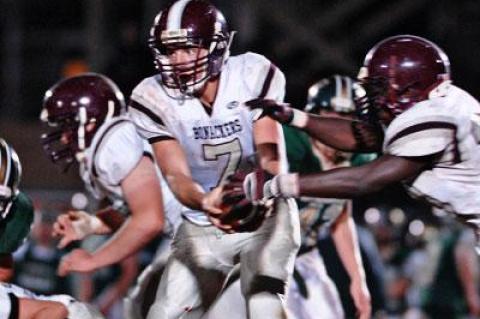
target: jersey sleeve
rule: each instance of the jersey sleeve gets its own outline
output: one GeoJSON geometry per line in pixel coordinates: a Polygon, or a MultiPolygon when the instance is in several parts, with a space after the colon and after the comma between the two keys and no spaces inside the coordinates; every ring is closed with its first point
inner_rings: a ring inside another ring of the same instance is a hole
{"type": "Polygon", "coordinates": [[[140,135],[152,144],[163,139],[170,139],[174,138],[172,133],[165,123],[161,109],[160,109],[162,102],[158,95],[162,89],[150,78],[141,82],[133,91],[129,101],[128,110],[129,117],[135,125],[140,135]]]}
{"type": "MultiPolygon", "coordinates": [[[[285,94],[285,89],[286,81],[283,72],[265,57],[261,55],[253,53],[246,53],[245,56],[244,78],[253,98],[257,98],[272,99],[281,102],[283,102],[285,94]]],[[[254,121],[259,118],[261,114],[261,110],[251,110],[251,116],[254,121]]]]}
{"type": "Polygon", "coordinates": [[[100,182],[105,184],[115,186],[119,185],[138,164],[144,154],[144,141],[137,132],[133,123],[127,121],[117,126],[108,133],[98,146],[94,155],[94,172],[100,182]]]}
{"type": "MultiPolygon", "coordinates": [[[[429,114],[425,112],[421,113],[417,110],[411,109],[395,118],[386,131],[384,145],[384,152],[391,155],[409,157],[416,157],[436,154],[445,150],[454,142],[457,130],[456,125],[452,119],[443,115],[429,114]]],[[[418,105],[419,108],[423,107],[418,105]]]]}
{"type": "Polygon", "coordinates": [[[10,212],[7,216],[7,218],[0,223],[0,254],[9,254],[15,252],[23,243],[30,231],[33,222],[34,212],[33,205],[30,199],[25,194],[21,193],[15,198],[10,212]]]}

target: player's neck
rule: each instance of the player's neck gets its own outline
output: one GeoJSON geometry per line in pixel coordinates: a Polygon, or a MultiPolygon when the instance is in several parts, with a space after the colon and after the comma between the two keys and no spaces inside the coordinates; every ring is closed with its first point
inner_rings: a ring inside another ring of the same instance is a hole
{"type": "Polygon", "coordinates": [[[205,86],[199,98],[205,106],[206,106],[211,108],[213,105],[215,101],[217,95],[219,83],[219,78],[217,77],[213,79],[206,82],[205,86]]]}

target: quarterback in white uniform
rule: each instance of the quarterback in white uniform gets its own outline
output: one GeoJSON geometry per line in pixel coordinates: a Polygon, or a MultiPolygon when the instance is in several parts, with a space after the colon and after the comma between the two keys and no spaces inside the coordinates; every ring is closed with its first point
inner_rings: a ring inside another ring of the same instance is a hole
{"type": "Polygon", "coordinates": [[[180,221],[181,205],[173,196],[154,163],[151,147],[138,134],[132,122],[123,114],[125,107],[122,94],[112,81],[99,74],[89,73],[63,80],[47,91],[42,116],[45,121],[59,124],[61,140],[56,132],[44,136],[45,144],[53,159],[59,160],[57,154],[62,153],[52,147],[55,142],[60,143],[61,147],[67,145],[68,155],[74,154],[80,164],[80,173],[86,187],[94,197],[100,200],[107,198],[112,205],[93,216],[81,211],[73,211],[60,216],[54,226],[55,232],[61,238],[60,247],[64,247],[73,240],[80,240],[91,234],[99,234],[117,231],[115,237],[92,255],[83,250],[77,250],[63,259],[59,271],[63,274],[73,271],[89,271],[118,262],[139,250],[163,229],[162,250],[158,252],[156,259],[145,271],[125,305],[130,317],[139,312],[138,305],[133,301],[143,288],[143,281],[148,279],[152,269],[158,267],[158,263],[164,262],[169,249],[169,242],[180,221]],[[74,136],[68,136],[72,131],[71,127],[61,124],[67,118],[81,118],[83,113],[85,118],[84,123],[77,123],[74,136]],[[88,98],[83,111],[76,106],[88,98]],[[57,104],[64,106],[60,110],[56,109],[57,104]],[[165,223],[163,223],[163,212],[165,212],[165,223]],[[58,137],[53,140],[50,136],[58,137]]]}
{"type": "Polygon", "coordinates": [[[253,101],[253,107],[258,107],[277,119],[291,124],[304,130],[313,137],[333,146],[345,150],[382,150],[381,135],[376,134],[380,127],[384,127],[383,155],[373,162],[362,166],[303,176],[285,175],[274,178],[267,188],[267,192],[273,192],[274,196],[296,196],[301,195],[325,197],[352,197],[379,190],[389,184],[402,181],[413,195],[427,200],[431,205],[453,214],[480,234],[480,105],[470,94],[452,84],[450,80],[450,65],[447,55],[435,44],[425,39],[409,35],[400,35],[383,40],[370,50],[359,75],[365,95],[356,101],[360,111],[370,123],[341,121],[311,116],[299,111],[293,111],[288,106],[266,101],[253,101]]]}
{"type": "MultiPolygon", "coordinates": [[[[151,30],[150,44],[159,74],[144,80],[133,90],[129,106],[129,114],[140,132],[152,145],[159,165],[174,194],[189,209],[183,211],[184,220],[177,230],[172,246],[172,253],[162,277],[155,302],[147,318],[182,318],[186,316],[201,317],[219,294],[229,272],[239,263],[242,289],[250,318],[284,318],[286,314],[282,300],[287,279],[293,270],[294,257],[299,246],[299,224],[295,203],[285,200],[275,201],[273,213],[265,221],[258,209],[248,209],[244,213],[252,215],[234,226],[225,223],[221,218],[219,194],[222,186],[231,174],[256,156],[261,166],[272,173],[284,172],[286,167],[281,135],[278,124],[267,118],[258,119],[258,112],[251,112],[242,102],[261,96],[282,101],[285,82],[283,74],[264,57],[251,53],[228,58],[232,33],[228,31],[222,14],[206,0],[179,0],[158,14],[151,30]]],[[[228,316],[235,309],[225,309],[224,316],[228,316]]]]}

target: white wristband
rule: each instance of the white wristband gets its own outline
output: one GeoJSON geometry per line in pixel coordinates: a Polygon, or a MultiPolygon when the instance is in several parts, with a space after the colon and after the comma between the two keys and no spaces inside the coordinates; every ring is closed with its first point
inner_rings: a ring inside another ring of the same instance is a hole
{"type": "Polygon", "coordinates": [[[271,197],[280,197],[284,198],[293,197],[298,197],[299,191],[298,174],[293,174],[278,175],[268,182],[265,185],[264,193],[269,195],[271,197]]]}
{"type": "Polygon", "coordinates": [[[103,226],[103,222],[96,216],[92,215],[82,211],[78,211],[79,219],[72,221],[72,226],[79,239],[82,239],[92,234],[96,234],[99,229],[103,226]]]}
{"type": "Polygon", "coordinates": [[[308,120],[308,114],[304,112],[297,109],[292,109],[293,113],[293,117],[291,122],[290,125],[295,127],[302,128],[306,127],[308,120]]]}

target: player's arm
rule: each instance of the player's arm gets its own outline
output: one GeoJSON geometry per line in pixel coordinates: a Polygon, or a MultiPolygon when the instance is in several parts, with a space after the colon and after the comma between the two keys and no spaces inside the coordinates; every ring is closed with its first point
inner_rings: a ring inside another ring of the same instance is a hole
{"type": "Polygon", "coordinates": [[[365,152],[380,151],[383,139],[383,134],[379,128],[365,122],[336,118],[324,117],[311,114],[292,108],[289,104],[267,99],[255,99],[246,103],[251,109],[262,109],[264,114],[281,123],[296,127],[304,131],[312,137],[327,145],[340,150],[352,152],[365,152]]]}
{"type": "Polygon", "coordinates": [[[130,216],[112,238],[103,245],[92,254],[80,249],[75,250],[70,254],[63,258],[59,270],[60,275],[64,275],[70,271],[78,271],[82,272],[89,271],[119,262],[137,252],[156,236],[163,230],[164,219],[162,195],[159,181],[154,164],[149,157],[144,155],[133,171],[131,171],[121,183],[122,191],[130,210],[130,216]]]}
{"type": "Polygon", "coordinates": [[[62,303],[53,301],[31,299],[29,298],[18,298],[19,319],[62,319],[67,318],[69,314],[67,309],[62,303]]]}
{"type": "Polygon", "coordinates": [[[193,180],[184,151],[176,139],[168,139],[152,144],[156,159],[164,177],[173,193],[182,204],[193,209],[198,210],[202,210],[202,201],[205,195],[205,193],[200,185],[193,180]]]}
{"type": "Polygon", "coordinates": [[[278,174],[284,171],[285,164],[281,163],[281,159],[279,146],[283,143],[283,139],[280,125],[269,117],[265,117],[256,121],[253,126],[253,136],[255,145],[258,152],[258,158],[261,168],[267,171],[271,174],[278,174]]]}
{"type": "Polygon", "coordinates": [[[14,265],[13,258],[11,253],[3,253],[5,254],[0,253],[0,282],[8,282],[12,280],[14,273],[14,265]]]}
{"type": "Polygon", "coordinates": [[[52,236],[61,238],[57,246],[60,249],[64,248],[72,242],[82,240],[87,237],[94,234],[99,235],[103,235],[110,234],[120,228],[126,218],[119,212],[108,206],[107,208],[100,210],[94,215],[88,213],[80,210],[72,210],[58,216],[53,226],[52,236]]]}
{"type": "Polygon", "coordinates": [[[134,281],[138,274],[138,257],[135,255],[120,261],[120,276],[105,289],[103,291],[96,299],[96,303],[98,307],[103,314],[108,314],[109,311],[116,302],[119,301],[127,294],[128,290],[134,281]]]}
{"type": "Polygon", "coordinates": [[[361,318],[370,318],[371,310],[370,294],[367,287],[365,273],[358,243],[358,238],[351,214],[351,201],[345,204],[341,214],[332,226],[332,236],[336,249],[345,268],[350,278],[350,292],[361,318]]]}
{"type": "Polygon", "coordinates": [[[305,175],[291,174],[279,175],[273,178],[266,190],[269,195],[276,197],[292,197],[303,196],[333,198],[353,198],[367,194],[376,192],[393,183],[411,179],[415,177],[426,167],[431,163],[431,157],[402,157],[390,155],[384,155],[367,164],[355,167],[341,168],[334,169],[318,173],[305,175]]]}
{"type": "Polygon", "coordinates": [[[460,240],[455,244],[454,254],[455,262],[459,279],[464,292],[470,313],[474,317],[480,316],[480,297],[477,288],[478,282],[479,268],[476,253],[469,243],[460,240]]]}

